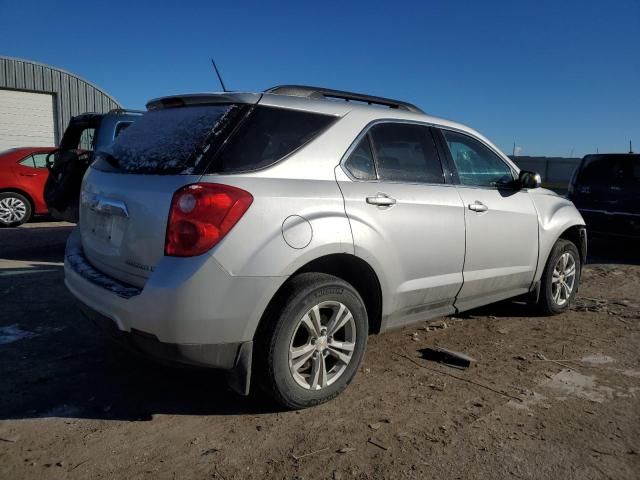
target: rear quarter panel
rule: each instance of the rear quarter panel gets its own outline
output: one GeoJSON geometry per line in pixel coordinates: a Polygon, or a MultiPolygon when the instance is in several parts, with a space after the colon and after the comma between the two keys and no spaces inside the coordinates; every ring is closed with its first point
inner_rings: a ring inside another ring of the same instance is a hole
{"type": "Polygon", "coordinates": [[[215,247],[212,253],[215,259],[232,275],[245,276],[273,276],[286,277],[310,261],[322,256],[337,253],[353,253],[353,242],[340,191],[334,179],[325,180],[283,179],[242,176],[227,176],[207,175],[200,180],[236,186],[250,192],[254,198],[252,205],[241,219],[219,245],[215,247]]]}
{"type": "MultiPolygon", "coordinates": [[[[251,193],[255,200],[244,216],[212,253],[216,260],[233,275],[256,276],[288,276],[310,261],[325,255],[340,253],[354,254],[353,240],[349,222],[345,213],[343,197],[335,178],[334,169],[357,134],[365,125],[367,120],[350,114],[336,120],[335,124],[309,143],[270,167],[256,172],[228,175],[203,175],[201,182],[217,182],[235,186],[251,193]],[[288,225],[310,237],[306,246],[293,247],[285,241],[288,225]]],[[[301,99],[287,99],[293,109],[301,99]]]]}

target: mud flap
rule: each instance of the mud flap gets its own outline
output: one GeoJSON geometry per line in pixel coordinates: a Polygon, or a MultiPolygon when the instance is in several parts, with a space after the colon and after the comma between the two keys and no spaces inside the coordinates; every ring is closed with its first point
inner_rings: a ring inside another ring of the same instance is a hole
{"type": "Polygon", "coordinates": [[[250,390],[251,368],[252,361],[253,341],[249,341],[242,344],[239,348],[234,368],[227,372],[227,376],[229,387],[238,394],[246,396],[249,395],[250,390]]]}

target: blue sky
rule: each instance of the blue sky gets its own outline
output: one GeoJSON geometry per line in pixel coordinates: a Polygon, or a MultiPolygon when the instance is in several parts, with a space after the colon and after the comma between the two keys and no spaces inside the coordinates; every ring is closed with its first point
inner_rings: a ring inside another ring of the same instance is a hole
{"type": "Polygon", "coordinates": [[[630,138],[635,140],[635,151],[640,150],[640,0],[578,1],[440,1],[284,2],[272,3],[189,1],[32,2],[0,0],[0,54],[35,60],[69,70],[100,86],[127,107],[141,108],[149,98],[176,93],[219,90],[208,59],[214,55],[229,89],[253,91],[284,83],[319,85],[399,98],[418,104],[428,113],[466,123],[485,134],[509,154],[515,141],[522,154],[577,156],[596,151],[625,151],[630,138]]]}

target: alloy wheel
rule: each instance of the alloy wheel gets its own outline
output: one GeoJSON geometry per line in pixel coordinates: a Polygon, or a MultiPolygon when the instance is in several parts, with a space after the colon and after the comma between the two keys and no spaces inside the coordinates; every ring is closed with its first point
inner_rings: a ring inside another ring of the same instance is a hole
{"type": "Polygon", "coordinates": [[[559,258],[554,268],[552,278],[552,297],[554,301],[558,306],[561,306],[568,302],[575,285],[576,275],[576,262],[573,256],[570,252],[564,252],[559,258]]]}
{"type": "Polygon", "coordinates": [[[0,199],[0,222],[8,225],[21,222],[25,218],[27,211],[27,206],[21,199],[14,197],[8,197],[0,199]]]}
{"type": "Polygon", "coordinates": [[[296,325],[289,349],[289,367],[291,375],[298,385],[309,390],[320,390],[332,384],[340,378],[344,373],[352,359],[356,343],[356,327],[354,318],[349,310],[343,303],[335,301],[325,301],[314,306],[302,316],[296,325]]]}

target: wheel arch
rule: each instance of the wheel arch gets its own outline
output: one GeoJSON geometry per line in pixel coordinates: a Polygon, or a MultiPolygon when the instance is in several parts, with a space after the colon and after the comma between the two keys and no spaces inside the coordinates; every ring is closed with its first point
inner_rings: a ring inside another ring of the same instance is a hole
{"type": "Polygon", "coordinates": [[[23,196],[29,201],[32,211],[33,212],[35,212],[35,206],[34,201],[30,194],[23,190],[18,188],[13,187],[10,187],[6,188],[0,188],[0,193],[15,193],[19,194],[23,196]]]}
{"type": "Polygon", "coordinates": [[[570,240],[577,248],[580,254],[581,259],[581,263],[583,266],[586,262],[587,252],[587,238],[586,227],[583,225],[573,225],[563,231],[558,238],[554,244],[560,239],[570,240]]]}
{"type": "Polygon", "coordinates": [[[283,300],[287,295],[289,291],[290,280],[299,274],[312,272],[329,274],[340,278],[353,286],[363,300],[368,316],[370,333],[379,333],[381,328],[382,310],[382,290],[378,276],[373,268],[365,261],[354,255],[346,253],[333,253],[313,259],[297,269],[280,287],[269,302],[258,324],[256,335],[266,324],[265,318],[271,317],[271,314],[281,308],[283,300]]]}

